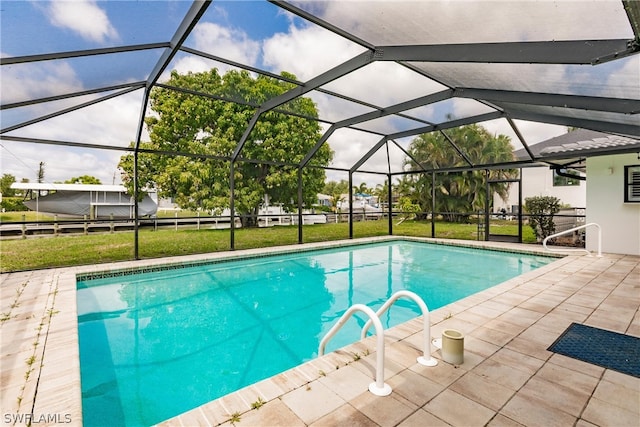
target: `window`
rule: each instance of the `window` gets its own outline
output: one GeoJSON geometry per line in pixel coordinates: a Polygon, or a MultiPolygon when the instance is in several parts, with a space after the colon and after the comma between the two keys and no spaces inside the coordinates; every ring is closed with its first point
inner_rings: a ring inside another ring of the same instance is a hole
{"type": "Polygon", "coordinates": [[[625,189],[625,196],[624,201],[627,203],[640,203],[640,165],[635,165],[631,166],[625,166],[625,183],[624,181],[625,189]]]}
{"type": "MultiPolygon", "coordinates": [[[[562,176],[558,174],[556,170],[554,168],[553,173],[553,186],[579,186],[580,184],[580,179],[578,178],[571,178],[566,176],[562,176]]],[[[562,170],[563,174],[568,172],[566,170],[562,170]]]]}

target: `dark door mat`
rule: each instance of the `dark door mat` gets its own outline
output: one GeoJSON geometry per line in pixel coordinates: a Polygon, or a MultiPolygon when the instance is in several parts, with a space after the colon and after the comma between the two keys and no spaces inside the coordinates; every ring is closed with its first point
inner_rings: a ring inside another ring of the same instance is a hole
{"type": "Polygon", "coordinates": [[[572,323],[547,350],[596,365],[640,378],[640,338],[580,324],[572,323]]]}

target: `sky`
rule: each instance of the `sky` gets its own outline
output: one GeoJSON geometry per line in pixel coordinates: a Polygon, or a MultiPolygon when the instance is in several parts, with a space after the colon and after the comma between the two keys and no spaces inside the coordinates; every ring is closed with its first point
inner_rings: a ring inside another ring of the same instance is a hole
{"type": "MultiPolygon", "coordinates": [[[[120,1],[98,2],[90,0],[58,1],[4,1],[0,5],[0,55],[8,57],[169,41],[191,4],[187,1],[120,1]]],[[[213,2],[184,45],[278,74],[285,69],[304,82],[362,52],[363,48],[263,1],[213,2]]],[[[2,104],[129,82],[143,81],[160,56],[159,49],[125,54],[92,56],[1,67],[0,84],[2,104]]],[[[13,131],[8,135],[124,147],[134,140],[141,109],[142,91],[137,91],[13,131]]],[[[36,181],[39,162],[45,162],[45,182],[61,182],[76,176],[89,175],[97,177],[105,184],[121,183],[117,164],[122,152],[110,150],[92,150],[40,144],[25,144],[4,140],[0,144],[2,174],[13,174],[19,181],[24,178],[36,181]]],[[[376,62],[324,87],[349,96],[357,96],[373,104],[383,107],[442,90],[443,86],[394,63],[376,62]],[[391,84],[380,91],[378,82],[391,76],[391,84]]],[[[348,169],[379,140],[380,136],[344,129],[335,133],[329,141],[335,154],[332,166],[348,169]]],[[[447,116],[460,117],[491,111],[487,107],[471,100],[455,99],[414,110],[412,114],[424,120],[443,121],[447,116]]],[[[73,100],[64,100],[2,111],[2,128],[94,99],[99,95],[87,95],[73,100]]],[[[368,108],[315,91],[309,94],[317,106],[321,117],[333,121],[370,111],[368,108]]],[[[230,66],[180,52],[160,80],[166,80],[168,71],[175,70],[181,73],[205,71],[214,66],[224,73],[230,66]]],[[[529,122],[515,121],[527,142],[533,144],[566,133],[566,127],[529,122]]],[[[423,124],[397,117],[388,117],[362,126],[370,130],[395,129],[399,130],[423,124]]],[[[357,31],[357,4],[351,3],[353,14],[336,15],[336,3],[321,3],[326,17],[338,16],[342,24],[357,31]]],[[[506,120],[501,119],[482,124],[491,132],[511,136],[515,149],[522,148],[506,120]]],[[[381,150],[362,169],[387,171],[386,150],[381,150]]],[[[383,182],[384,177],[370,174],[354,174],[354,185],[364,182],[371,187],[383,182]]],[[[391,147],[390,154],[394,170],[401,169],[404,155],[397,147],[391,147]]],[[[489,17],[495,26],[514,18],[506,13],[489,17]]],[[[347,173],[327,171],[328,180],[348,179],[347,173]]],[[[637,66],[637,62],[627,62],[625,74],[637,66]]],[[[406,149],[412,138],[396,141],[406,149]]],[[[485,37],[500,37],[500,32],[494,30],[485,37]]],[[[477,8],[483,3],[479,1],[467,3],[477,8]]],[[[567,72],[556,67],[555,74],[567,72]]],[[[533,37],[523,33],[522,39],[533,37]]]]}

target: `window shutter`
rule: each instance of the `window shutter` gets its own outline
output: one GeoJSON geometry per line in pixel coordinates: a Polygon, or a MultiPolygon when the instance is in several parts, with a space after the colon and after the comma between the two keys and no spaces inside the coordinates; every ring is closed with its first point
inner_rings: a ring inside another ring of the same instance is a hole
{"type": "Polygon", "coordinates": [[[640,165],[633,166],[625,166],[625,202],[632,203],[640,203],[640,165]]]}

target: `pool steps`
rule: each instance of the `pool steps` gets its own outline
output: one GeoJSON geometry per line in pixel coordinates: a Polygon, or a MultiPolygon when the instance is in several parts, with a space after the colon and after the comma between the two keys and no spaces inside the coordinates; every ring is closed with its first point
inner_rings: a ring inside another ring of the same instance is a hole
{"type": "Polygon", "coordinates": [[[327,333],[320,342],[318,353],[318,357],[324,355],[326,343],[336,334],[355,312],[360,311],[366,314],[374,325],[378,337],[377,339],[376,372],[375,382],[371,383],[369,387],[370,392],[377,396],[386,396],[390,394],[392,390],[390,386],[384,382],[384,330],[380,319],[371,308],[363,304],[354,304],[345,311],[338,321],[327,333]]]}
{"type": "Polygon", "coordinates": [[[432,367],[437,365],[437,359],[431,356],[430,349],[431,341],[429,312],[427,307],[421,297],[411,291],[401,290],[396,292],[375,312],[369,307],[363,304],[355,304],[349,307],[334,326],[330,329],[320,342],[318,353],[318,357],[324,355],[325,348],[327,343],[341,328],[350,318],[355,312],[360,311],[367,315],[369,319],[365,324],[361,333],[361,339],[365,338],[368,331],[373,324],[377,337],[376,374],[375,381],[369,385],[369,391],[376,396],[386,396],[390,394],[392,390],[390,386],[384,382],[384,329],[380,320],[380,316],[386,312],[397,300],[403,297],[411,299],[418,305],[422,312],[424,325],[423,354],[417,358],[417,362],[422,365],[432,367]]]}
{"type": "MultiPolygon", "coordinates": [[[[437,366],[437,359],[431,356],[430,347],[431,342],[430,325],[429,311],[423,299],[413,292],[405,290],[401,290],[396,292],[380,307],[376,313],[377,317],[381,316],[399,299],[403,297],[411,299],[418,305],[421,310],[423,317],[423,328],[424,332],[423,339],[423,355],[417,358],[417,362],[424,366],[437,366]]],[[[366,338],[366,334],[371,325],[371,319],[365,323],[361,333],[361,339],[366,338]]]]}

